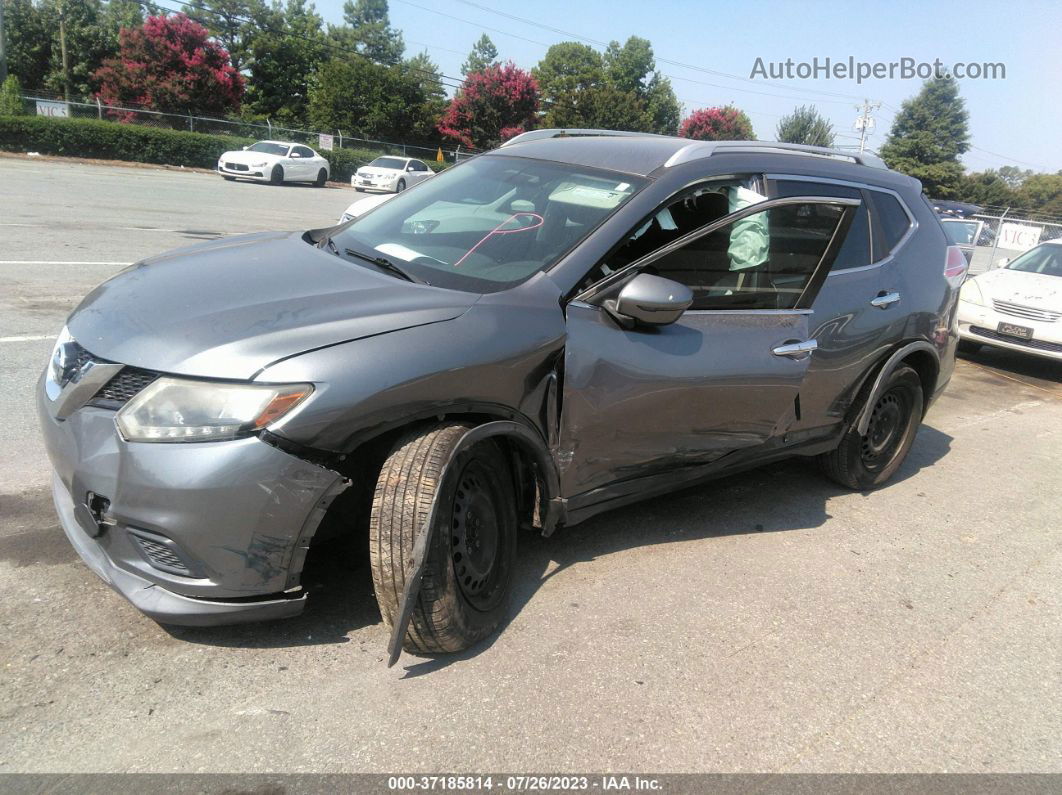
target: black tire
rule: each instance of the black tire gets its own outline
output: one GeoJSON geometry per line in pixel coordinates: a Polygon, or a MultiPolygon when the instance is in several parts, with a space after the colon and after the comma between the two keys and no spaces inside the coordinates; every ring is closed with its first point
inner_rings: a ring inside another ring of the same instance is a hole
{"type": "Polygon", "coordinates": [[[864,491],[875,489],[885,484],[905,460],[921,423],[924,401],[921,381],[916,371],[908,366],[900,365],[889,377],[875,402],[866,434],[861,436],[854,428],[848,431],[836,449],[818,457],[826,475],[839,484],[855,490],[864,491]]]}
{"type": "Polygon", "coordinates": [[[364,192],[364,189],[361,187],[355,187],[355,191],[358,192],[364,192]]]}
{"type": "Polygon", "coordinates": [[[276,185],[283,183],[284,175],[283,168],[279,165],[275,165],[272,170],[270,176],[270,183],[276,185]]]}
{"type": "Polygon", "coordinates": [[[965,354],[977,354],[981,349],[983,344],[976,342],[964,339],[960,339],[958,343],[958,352],[965,354]]]}
{"type": "Polygon", "coordinates": [[[404,179],[400,179],[396,185],[396,193],[400,193],[406,189],[406,184],[404,179]]]}
{"type": "Polygon", "coordinates": [[[316,179],[313,186],[320,187],[324,187],[326,183],[327,179],[327,174],[326,170],[322,168],[319,171],[316,179]]]}
{"type": "Polygon", "coordinates": [[[234,176],[226,175],[222,175],[225,180],[228,181],[235,181],[236,178],[234,176]]]}
{"type": "Polygon", "coordinates": [[[465,425],[445,425],[409,433],[395,444],[382,468],[373,497],[370,519],[370,562],[375,592],[384,621],[389,628],[396,622],[416,537],[428,517],[435,494],[439,489],[439,510],[417,603],[402,645],[406,651],[423,654],[455,652],[468,648],[489,635],[505,617],[515,560],[517,522],[513,484],[506,458],[496,443],[488,439],[458,454],[443,476],[443,469],[458,441],[468,429],[465,425]]]}

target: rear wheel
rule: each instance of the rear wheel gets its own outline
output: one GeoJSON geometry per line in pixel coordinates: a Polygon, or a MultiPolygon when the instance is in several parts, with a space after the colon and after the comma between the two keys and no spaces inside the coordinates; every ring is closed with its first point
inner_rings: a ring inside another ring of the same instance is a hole
{"type": "Polygon", "coordinates": [[[279,165],[275,165],[272,170],[270,176],[270,182],[275,185],[283,183],[284,175],[283,168],[279,165]]]}
{"type": "Polygon", "coordinates": [[[513,485],[505,455],[495,442],[487,440],[457,454],[448,468],[445,463],[468,428],[463,425],[444,425],[416,432],[398,440],[383,466],[375,490],[370,519],[370,558],[374,587],[381,612],[388,627],[396,622],[417,535],[427,520],[437,492],[439,506],[420,591],[403,646],[407,651],[426,654],[460,651],[487,637],[505,616],[515,560],[517,520],[513,485]]]}
{"type": "Polygon", "coordinates": [[[406,183],[404,179],[400,179],[396,186],[396,193],[404,191],[406,188],[406,183]]]}
{"type": "Polygon", "coordinates": [[[326,183],[327,179],[327,174],[326,170],[322,168],[319,171],[316,179],[314,183],[315,187],[324,187],[326,183]]]}
{"type": "Polygon", "coordinates": [[[873,405],[866,433],[861,436],[854,428],[850,429],[836,449],[818,457],[826,474],[839,484],[858,490],[870,490],[885,484],[902,464],[910,449],[921,421],[924,400],[921,381],[916,371],[908,366],[899,366],[889,377],[873,405]]]}

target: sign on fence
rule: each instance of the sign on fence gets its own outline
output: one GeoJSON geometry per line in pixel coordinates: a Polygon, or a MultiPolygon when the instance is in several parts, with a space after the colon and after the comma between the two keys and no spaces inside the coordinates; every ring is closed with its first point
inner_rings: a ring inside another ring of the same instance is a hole
{"type": "Polygon", "coordinates": [[[999,248],[1018,251],[1026,251],[1036,246],[1039,242],[1043,227],[1007,222],[1001,224],[998,244],[999,248]]]}
{"type": "Polygon", "coordinates": [[[334,147],[334,142],[333,135],[329,134],[323,134],[319,134],[319,149],[323,150],[332,151],[334,147]]]}
{"type": "Polygon", "coordinates": [[[36,100],[36,112],[38,116],[61,117],[69,117],[69,106],[66,102],[56,101],[36,100]]]}

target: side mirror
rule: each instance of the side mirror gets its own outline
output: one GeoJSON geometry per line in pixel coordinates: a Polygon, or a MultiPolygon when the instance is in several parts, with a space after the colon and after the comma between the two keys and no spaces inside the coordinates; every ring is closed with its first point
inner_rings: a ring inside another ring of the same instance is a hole
{"type": "Polygon", "coordinates": [[[994,267],[1001,268],[1005,268],[1009,263],[1011,259],[1004,257],[997,260],[994,267]]]}
{"type": "Polygon", "coordinates": [[[414,167],[412,166],[408,166],[406,170],[407,172],[411,172],[415,171],[414,167]]]}
{"type": "Polygon", "coordinates": [[[296,152],[292,152],[290,155],[291,158],[301,158],[302,156],[300,153],[296,152]]]}
{"type": "Polygon", "coordinates": [[[688,287],[672,280],[642,272],[623,287],[616,299],[605,302],[605,309],[626,325],[632,325],[630,321],[647,325],[658,326],[668,325],[677,321],[693,302],[693,293],[688,287]]]}
{"type": "Polygon", "coordinates": [[[250,147],[248,146],[244,146],[243,145],[242,150],[246,151],[249,150],[250,147]]]}

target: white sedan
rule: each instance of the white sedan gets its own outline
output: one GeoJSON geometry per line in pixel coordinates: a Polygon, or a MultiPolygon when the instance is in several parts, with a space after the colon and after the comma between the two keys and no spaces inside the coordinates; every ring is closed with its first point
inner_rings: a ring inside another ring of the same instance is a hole
{"type": "Polygon", "coordinates": [[[217,170],[227,181],[241,178],[280,184],[286,182],[310,182],[319,187],[324,187],[330,173],[329,162],[310,147],[290,142],[270,141],[260,141],[240,151],[224,152],[218,160],[217,170]]]}
{"type": "Polygon", "coordinates": [[[967,280],[961,289],[958,310],[958,323],[961,349],[972,353],[984,345],[1004,348],[1062,361],[1062,241],[1050,241],[1031,249],[1001,268],[992,270],[967,280]]]}
{"type": "Polygon", "coordinates": [[[433,176],[434,172],[421,160],[394,156],[383,156],[358,169],[351,179],[351,185],[359,191],[399,192],[433,176]]]}

